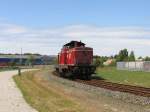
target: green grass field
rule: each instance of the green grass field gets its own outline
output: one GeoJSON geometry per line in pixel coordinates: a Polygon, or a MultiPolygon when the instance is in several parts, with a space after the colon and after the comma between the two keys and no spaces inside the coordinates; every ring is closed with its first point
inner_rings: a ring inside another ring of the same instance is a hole
{"type": "Polygon", "coordinates": [[[135,85],[146,87],[150,87],[150,72],[133,71],[119,70],[118,70],[114,67],[105,67],[101,68],[97,68],[97,72],[96,70],[97,75],[103,78],[108,80],[108,81],[120,83],[124,84],[135,85]]]}

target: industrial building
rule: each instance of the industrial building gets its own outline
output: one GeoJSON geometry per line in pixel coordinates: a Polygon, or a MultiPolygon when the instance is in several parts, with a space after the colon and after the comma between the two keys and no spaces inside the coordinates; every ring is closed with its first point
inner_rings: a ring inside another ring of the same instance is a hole
{"type": "Polygon", "coordinates": [[[120,70],[126,70],[139,71],[145,71],[150,72],[150,61],[136,61],[134,62],[117,62],[117,69],[120,70]]]}
{"type": "Polygon", "coordinates": [[[13,64],[18,65],[29,65],[31,62],[31,56],[33,56],[32,59],[33,57],[32,61],[32,64],[35,65],[39,65],[50,64],[50,62],[55,58],[50,56],[35,55],[14,55],[10,54],[12,55],[0,55],[0,66],[8,66],[13,64]]]}

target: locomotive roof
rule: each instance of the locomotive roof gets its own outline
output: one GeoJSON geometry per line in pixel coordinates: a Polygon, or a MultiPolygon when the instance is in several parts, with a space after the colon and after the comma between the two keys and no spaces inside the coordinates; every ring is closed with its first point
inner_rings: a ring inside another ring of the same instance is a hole
{"type": "Polygon", "coordinates": [[[82,46],[86,45],[80,41],[81,42],[77,41],[72,41],[68,43],[63,46],[74,46],[76,42],[77,43],[80,45],[84,45],[82,46]]]}

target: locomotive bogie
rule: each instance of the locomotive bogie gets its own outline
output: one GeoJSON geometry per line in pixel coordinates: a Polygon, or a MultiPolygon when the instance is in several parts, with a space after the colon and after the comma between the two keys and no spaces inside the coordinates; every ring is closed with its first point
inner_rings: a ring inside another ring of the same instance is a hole
{"type": "Polygon", "coordinates": [[[96,68],[94,67],[96,66],[68,66],[60,65],[57,69],[56,67],[56,71],[58,71],[60,75],[60,76],[70,78],[80,78],[89,79],[89,76],[90,78],[92,74],[94,74],[96,68]]]}

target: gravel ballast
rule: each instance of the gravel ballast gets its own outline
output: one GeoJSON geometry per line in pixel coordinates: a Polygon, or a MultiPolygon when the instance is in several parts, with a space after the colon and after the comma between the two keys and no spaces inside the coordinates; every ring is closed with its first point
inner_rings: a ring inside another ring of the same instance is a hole
{"type": "Polygon", "coordinates": [[[49,78],[52,80],[58,81],[58,82],[68,86],[70,86],[81,89],[87,91],[95,93],[98,97],[98,95],[103,95],[111,97],[116,99],[123,100],[124,102],[136,104],[141,105],[150,105],[150,97],[146,97],[138,96],[133,94],[122,92],[116,91],[112,91],[107,89],[96,87],[93,86],[80,83],[77,83],[77,82],[62,78],[52,75],[49,75],[49,78]]]}

